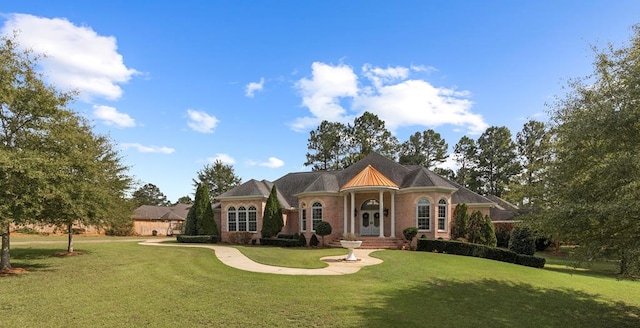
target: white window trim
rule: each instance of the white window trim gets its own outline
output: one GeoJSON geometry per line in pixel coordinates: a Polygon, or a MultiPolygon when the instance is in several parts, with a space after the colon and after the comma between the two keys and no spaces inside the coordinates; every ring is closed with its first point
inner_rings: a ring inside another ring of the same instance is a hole
{"type": "Polygon", "coordinates": [[[446,201],[447,200],[442,199],[438,202],[437,211],[437,231],[440,232],[447,232],[448,228],[448,222],[447,218],[448,214],[448,205],[446,201]],[[444,223],[444,229],[439,229],[440,224],[439,226],[440,219],[442,219],[444,223]],[[444,206],[444,217],[440,217],[440,208],[444,206]],[[440,203],[444,200],[444,204],[440,203]]]}
{"type": "Polygon", "coordinates": [[[416,216],[415,222],[419,232],[430,232],[432,231],[431,226],[432,228],[433,221],[431,215],[431,206],[432,202],[427,198],[426,197],[423,197],[419,198],[417,203],[415,207],[415,218],[416,216]],[[420,204],[420,201],[424,199],[427,200],[429,208],[427,212],[429,216],[425,218],[428,220],[427,225],[427,229],[421,229],[419,226],[419,209],[417,209],[421,206],[425,206],[427,204],[420,204]]]}
{"type": "Polygon", "coordinates": [[[314,208],[319,208],[321,211],[321,216],[319,222],[323,221],[324,217],[324,205],[319,201],[314,201],[311,206],[311,232],[315,233],[314,224],[314,208]],[[318,207],[314,206],[315,204],[319,204],[320,206],[318,207]]]}

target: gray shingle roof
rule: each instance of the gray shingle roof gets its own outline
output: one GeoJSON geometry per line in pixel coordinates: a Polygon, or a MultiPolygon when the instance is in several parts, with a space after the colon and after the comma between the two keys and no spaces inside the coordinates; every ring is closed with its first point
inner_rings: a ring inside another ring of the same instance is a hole
{"type": "MultiPolygon", "coordinates": [[[[402,188],[419,187],[441,187],[458,189],[453,193],[453,204],[462,203],[477,204],[481,203],[494,204],[491,200],[467,189],[454,182],[440,176],[422,166],[408,166],[402,165],[377,153],[372,153],[344,170],[332,171],[318,171],[289,173],[273,182],[277,187],[280,201],[283,207],[298,207],[298,201],[296,195],[302,193],[325,192],[339,192],[340,188],[369,165],[373,167],[396,184],[402,188]]],[[[249,180],[243,184],[232,189],[217,197],[218,200],[230,197],[244,197],[249,196],[268,197],[272,183],[268,181],[249,180]]]]}
{"type": "Polygon", "coordinates": [[[135,209],[132,218],[139,220],[185,220],[191,205],[183,204],[179,204],[169,207],[165,206],[161,206],[143,205],[135,209]]]}

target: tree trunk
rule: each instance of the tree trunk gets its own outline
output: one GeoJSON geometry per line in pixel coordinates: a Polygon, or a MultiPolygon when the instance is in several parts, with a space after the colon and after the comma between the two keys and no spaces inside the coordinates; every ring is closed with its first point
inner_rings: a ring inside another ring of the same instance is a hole
{"type": "Polygon", "coordinates": [[[73,234],[72,223],[68,224],[68,247],[67,252],[72,253],[73,251],[73,234]]]}
{"type": "Polygon", "coordinates": [[[1,236],[2,242],[2,249],[0,258],[0,271],[4,270],[8,270],[12,269],[10,262],[10,226],[7,222],[6,231],[2,232],[1,236]]]}

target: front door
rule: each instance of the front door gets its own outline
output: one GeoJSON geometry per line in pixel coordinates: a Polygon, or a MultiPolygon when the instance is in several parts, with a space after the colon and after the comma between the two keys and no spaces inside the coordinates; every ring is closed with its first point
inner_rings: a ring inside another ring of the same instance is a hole
{"type": "Polygon", "coordinates": [[[367,211],[362,211],[360,218],[361,218],[360,235],[365,236],[378,236],[380,232],[380,219],[378,211],[373,211],[369,210],[367,211]]]}

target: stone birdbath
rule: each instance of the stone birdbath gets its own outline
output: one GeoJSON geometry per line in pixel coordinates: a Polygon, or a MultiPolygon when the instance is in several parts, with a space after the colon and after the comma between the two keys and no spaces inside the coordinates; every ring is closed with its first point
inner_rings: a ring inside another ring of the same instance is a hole
{"type": "Polygon", "coordinates": [[[343,248],[347,248],[349,251],[347,258],[344,260],[349,261],[356,261],[358,260],[354,253],[354,248],[357,248],[361,246],[362,242],[356,238],[355,234],[351,233],[349,233],[344,235],[342,240],[340,240],[341,245],[343,248]]]}

